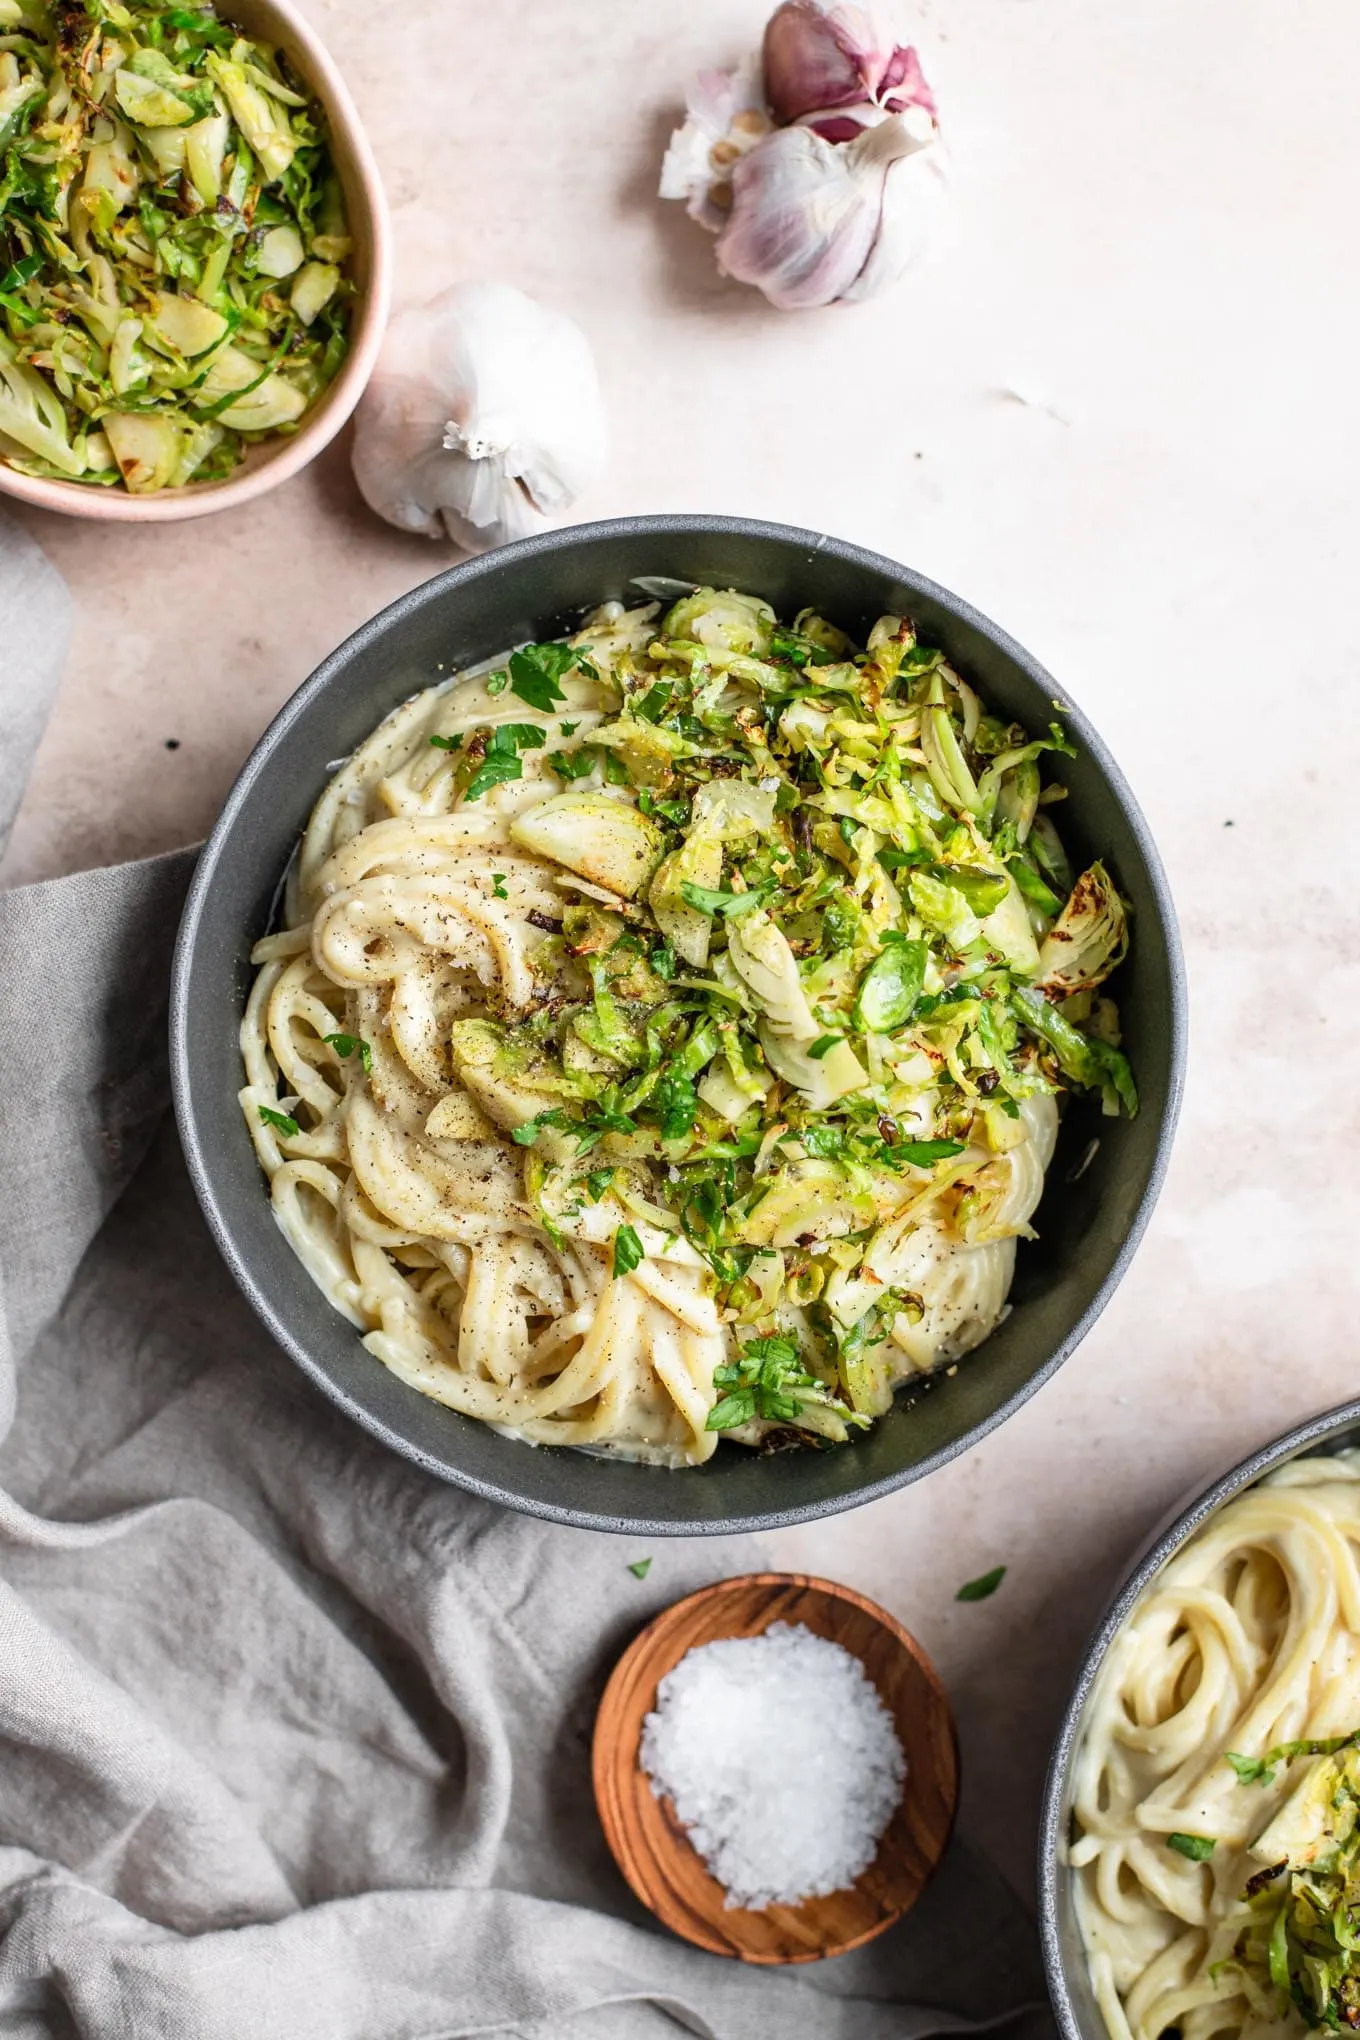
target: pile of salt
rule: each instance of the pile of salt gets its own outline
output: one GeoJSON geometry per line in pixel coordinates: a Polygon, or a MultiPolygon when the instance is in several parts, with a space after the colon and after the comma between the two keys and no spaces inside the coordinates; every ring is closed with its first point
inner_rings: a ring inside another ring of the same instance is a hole
{"type": "Polygon", "coordinates": [[[906,1765],[892,1719],[857,1658],[800,1625],[775,1624],[756,1638],[722,1640],[691,1650],[659,1684],[657,1709],[645,1721],[640,1756],[655,1795],[669,1797],[695,1848],[726,1891],[728,1905],[760,1909],[846,1889],[868,1867],[901,1796],[906,1765]]]}

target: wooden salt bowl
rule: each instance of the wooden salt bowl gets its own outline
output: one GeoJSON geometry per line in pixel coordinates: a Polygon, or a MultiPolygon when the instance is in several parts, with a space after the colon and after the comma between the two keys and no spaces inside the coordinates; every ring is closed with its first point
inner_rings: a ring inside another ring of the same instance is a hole
{"type": "Polygon", "coordinates": [[[914,1904],[941,1859],[952,1828],[959,1788],[958,1744],[948,1699],[928,1658],[913,1637],[883,1609],[841,1585],[801,1574],[757,1574],[723,1581],[675,1603],[642,1631],[615,1666],[598,1710],[593,1743],[593,1788],[604,1832],[617,1864],[637,1897],[673,1932],[711,1953],[767,1965],[807,1962],[846,1952],[884,1932],[914,1904]],[[851,1888],[800,1904],[757,1911],[732,1907],[687,1838],[668,1799],[657,1799],[638,1759],[644,1717],[656,1707],[658,1683],[690,1649],[716,1640],[759,1635],[776,1622],[799,1624],[857,1656],[893,1718],[907,1766],[903,1797],[881,1841],[876,1858],[851,1888]]]}

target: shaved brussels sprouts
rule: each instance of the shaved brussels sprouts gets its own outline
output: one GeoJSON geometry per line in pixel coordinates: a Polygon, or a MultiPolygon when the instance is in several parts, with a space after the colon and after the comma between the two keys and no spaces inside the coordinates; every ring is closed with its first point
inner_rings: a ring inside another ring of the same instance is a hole
{"type": "Polygon", "coordinates": [[[624,898],[631,898],[645,887],[657,865],[664,842],[662,831],[635,807],[602,793],[567,792],[517,816],[510,829],[514,841],[624,898]]]}
{"type": "Polygon", "coordinates": [[[0,457],[22,472],[144,492],[226,478],[256,440],[293,429],[333,379],[347,351],[355,288],[344,268],[351,246],[322,111],[270,45],[239,35],[204,0],[180,7],[147,0],[15,0],[0,22],[0,457]]]}
{"type": "MultiPolygon", "coordinates": [[[[805,611],[788,627],[755,597],[697,588],[668,610],[602,611],[568,644],[523,647],[510,658],[503,683],[541,723],[440,725],[430,742],[469,804],[511,792],[501,818],[513,844],[556,867],[562,914],[530,914],[532,1002],[451,1022],[451,1067],[481,1114],[526,1149],[526,1202],[613,1239],[618,1216],[595,1212],[604,1197],[687,1243],[709,1272],[705,1283],[746,1358],[717,1370],[713,1426],[756,1444],[774,1430],[839,1442],[885,1413],[902,1379],[953,1359],[983,1336],[1003,1306],[1015,1239],[1030,1237],[1063,1092],[1084,1090],[1109,1114],[1138,1109],[1113,1001],[1091,996],[1126,952],[1125,909],[1103,864],[1075,881],[1044,801],[1042,754],[1069,749],[1058,729],[1039,742],[998,718],[902,617],[883,618],[862,653],[829,622],[805,611]],[[780,1388],[757,1392],[742,1370],[759,1350],[761,1381],[778,1348],[780,1388]]],[[[437,1107],[427,1137],[464,1138],[481,1123],[437,1107]]],[[[230,374],[234,337],[214,350],[230,374]]]]}
{"type": "Polygon", "coordinates": [[[1125,907],[1103,864],[1098,862],[1080,876],[1038,954],[1038,983],[1044,991],[1061,995],[1091,990],[1099,986],[1126,955],[1128,939],[1125,907]]]}
{"type": "Polygon", "coordinates": [[[769,648],[771,631],[776,621],[773,609],[762,600],[733,592],[719,593],[712,590],[700,590],[676,603],[668,613],[663,628],[664,635],[671,640],[691,641],[712,651],[760,655],[769,648]]]}

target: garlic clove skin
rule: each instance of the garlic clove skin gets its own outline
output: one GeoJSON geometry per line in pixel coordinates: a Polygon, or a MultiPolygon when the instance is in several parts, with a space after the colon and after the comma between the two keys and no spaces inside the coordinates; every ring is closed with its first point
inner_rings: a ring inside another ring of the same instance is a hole
{"type": "Polygon", "coordinates": [[[716,234],[724,226],[731,203],[731,171],[735,163],[770,131],[772,124],[765,103],[760,60],[754,56],[731,72],[712,70],[699,73],[688,88],[685,123],[673,133],[662,164],[659,197],[683,201],[690,216],[716,234]]]}
{"type": "Polygon", "coordinates": [[[719,265],[728,275],[757,287],[781,310],[812,308],[853,296],[867,296],[866,277],[880,290],[897,275],[887,273],[896,252],[886,250],[880,263],[873,261],[883,222],[889,173],[903,160],[930,146],[935,124],[920,111],[915,115],[889,115],[848,143],[835,144],[808,126],[787,127],[774,131],[733,168],[733,211],[716,244],[719,265]]]}
{"type": "Polygon", "coordinates": [[[931,89],[925,77],[917,50],[910,46],[897,46],[879,82],[876,95],[878,102],[890,112],[905,112],[912,106],[924,108],[934,123],[938,124],[938,107],[931,89]]]}
{"type": "Polygon", "coordinates": [[[898,43],[891,18],[885,6],[850,4],[850,0],[783,0],[767,24],[762,48],[766,97],[779,125],[817,119],[818,130],[835,142],[855,138],[853,115],[830,121],[824,116],[868,102],[888,112],[905,112],[909,106],[922,106],[934,119],[937,110],[915,49],[898,43]]]}
{"type": "Polygon", "coordinates": [[[355,478],[368,506],[399,529],[452,540],[468,553],[481,552],[537,530],[564,512],[603,470],[607,435],[594,363],[586,338],[572,321],[502,282],[472,281],[454,285],[429,304],[400,313],[390,325],[374,375],[357,411],[353,456],[355,478]]]}
{"type": "Polygon", "coordinates": [[[934,232],[947,187],[947,164],[938,144],[897,160],[890,168],[885,183],[879,230],[864,267],[854,282],[840,294],[843,302],[864,302],[893,287],[921,255],[934,232]]]}

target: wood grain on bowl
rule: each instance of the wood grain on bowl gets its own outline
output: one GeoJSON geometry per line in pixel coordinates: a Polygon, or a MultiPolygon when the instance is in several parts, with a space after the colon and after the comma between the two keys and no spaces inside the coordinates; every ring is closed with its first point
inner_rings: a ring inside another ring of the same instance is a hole
{"type": "Polygon", "coordinates": [[[597,1715],[593,1748],[594,1791],[601,1822],[615,1860],[637,1897],[674,1933],[711,1953],[768,1965],[806,1962],[845,1952],[884,1932],[915,1903],[943,1855],[953,1824],[959,1785],[957,1741],[949,1701],[929,1659],[907,1630],[871,1601],[834,1583],[799,1574],[758,1574],[724,1581],[674,1604],[639,1634],[613,1670],[597,1715]],[[658,1684],[690,1649],[721,1639],[756,1637],[777,1622],[803,1626],[857,1656],[892,1717],[908,1764],[903,1794],[872,1863],[852,1888],[794,1906],[774,1906],[759,1912],[727,1906],[725,1892],[698,1857],[668,1800],[656,1797],[638,1759],[644,1718],[656,1705],[658,1684]]]}

